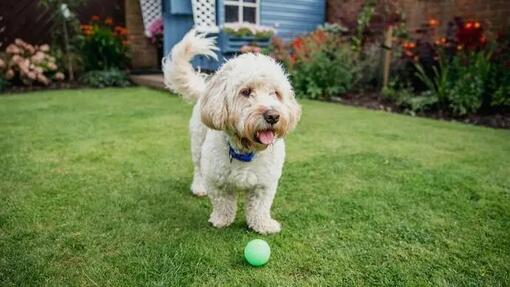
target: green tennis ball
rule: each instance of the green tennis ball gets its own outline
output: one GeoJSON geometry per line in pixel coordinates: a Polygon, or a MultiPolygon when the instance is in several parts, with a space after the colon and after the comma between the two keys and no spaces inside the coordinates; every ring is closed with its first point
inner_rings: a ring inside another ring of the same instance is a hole
{"type": "Polygon", "coordinates": [[[261,266],[267,263],[269,259],[271,251],[269,246],[267,242],[261,239],[254,239],[247,244],[244,250],[244,254],[245,258],[250,265],[255,266],[261,266]]]}

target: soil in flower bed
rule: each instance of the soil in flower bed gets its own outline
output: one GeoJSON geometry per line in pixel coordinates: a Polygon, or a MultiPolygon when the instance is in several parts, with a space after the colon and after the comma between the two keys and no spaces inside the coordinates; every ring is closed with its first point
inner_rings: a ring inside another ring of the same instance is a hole
{"type": "Polygon", "coordinates": [[[331,101],[353,106],[357,106],[377,110],[381,110],[415,116],[425,117],[450,121],[455,121],[478,125],[486,126],[495,128],[510,129],[510,111],[502,111],[490,114],[473,114],[462,117],[458,117],[439,111],[421,112],[413,114],[399,107],[392,102],[385,99],[377,92],[362,92],[360,93],[348,93],[339,97],[335,97],[331,98],[331,101]]]}

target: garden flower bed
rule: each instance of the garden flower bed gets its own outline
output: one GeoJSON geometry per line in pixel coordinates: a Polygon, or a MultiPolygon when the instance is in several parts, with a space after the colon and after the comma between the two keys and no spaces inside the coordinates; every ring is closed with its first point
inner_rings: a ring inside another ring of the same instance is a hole
{"type": "MultiPolygon", "coordinates": [[[[322,100],[334,100],[349,104],[360,105],[409,114],[486,125],[494,127],[510,128],[510,43],[509,30],[491,34],[486,33],[484,24],[478,21],[455,18],[447,23],[447,33],[443,35],[438,31],[439,20],[431,19],[416,31],[408,31],[401,20],[385,23],[385,32],[374,33],[370,32],[370,20],[373,15],[375,2],[367,0],[359,16],[357,25],[350,30],[338,24],[327,24],[308,34],[296,37],[289,45],[274,37],[272,45],[266,52],[280,61],[286,66],[298,97],[322,100]]],[[[383,18],[400,19],[390,13],[383,18]]]]}

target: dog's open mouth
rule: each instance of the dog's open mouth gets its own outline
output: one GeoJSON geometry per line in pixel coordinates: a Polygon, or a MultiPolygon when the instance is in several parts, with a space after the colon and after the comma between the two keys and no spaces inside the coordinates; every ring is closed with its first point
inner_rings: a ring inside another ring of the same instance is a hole
{"type": "Polygon", "coordinates": [[[259,142],[265,145],[268,145],[274,142],[275,134],[273,130],[269,129],[267,130],[259,131],[256,133],[256,137],[259,142]]]}

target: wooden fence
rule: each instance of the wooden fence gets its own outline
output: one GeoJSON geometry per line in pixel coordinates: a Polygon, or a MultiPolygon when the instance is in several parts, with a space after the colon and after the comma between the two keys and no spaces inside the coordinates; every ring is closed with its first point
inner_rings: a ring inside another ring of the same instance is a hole
{"type": "Polygon", "coordinates": [[[52,27],[51,11],[46,7],[39,5],[39,1],[29,0],[0,0],[0,49],[4,49],[6,45],[14,41],[15,38],[21,38],[35,44],[39,44],[50,41],[50,34],[49,32],[52,27]]]}
{"type": "MultiPolygon", "coordinates": [[[[13,42],[15,38],[20,38],[32,44],[51,43],[51,30],[53,26],[52,18],[53,12],[44,6],[37,0],[0,0],[0,50],[4,50],[7,45],[13,42]]],[[[81,22],[87,23],[92,15],[97,15],[101,17],[112,17],[116,24],[125,25],[124,4],[124,0],[87,0],[84,4],[76,13],[81,22]]]]}

